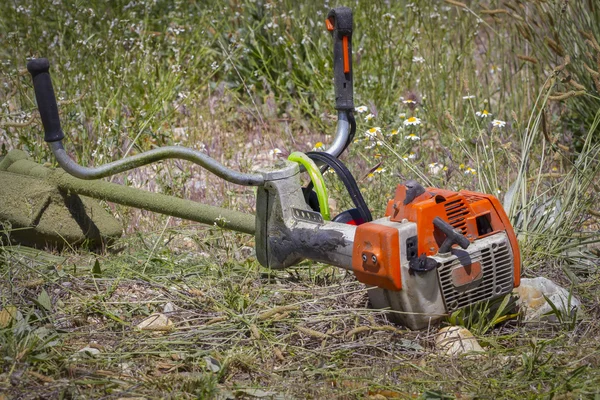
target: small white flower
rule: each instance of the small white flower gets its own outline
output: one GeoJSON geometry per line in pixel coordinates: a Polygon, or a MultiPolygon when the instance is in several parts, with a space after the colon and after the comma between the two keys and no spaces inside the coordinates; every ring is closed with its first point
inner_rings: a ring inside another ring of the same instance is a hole
{"type": "Polygon", "coordinates": [[[485,118],[489,116],[490,116],[494,115],[490,113],[485,109],[482,111],[478,111],[476,112],[476,116],[483,118],[485,118]]]}
{"type": "Polygon", "coordinates": [[[366,120],[364,121],[368,121],[367,122],[371,120],[375,117],[372,113],[368,113],[370,114],[366,115],[364,119],[366,120]]]}
{"type": "Polygon", "coordinates": [[[407,140],[417,141],[420,140],[420,137],[412,133],[405,136],[406,141],[407,140]]]}
{"type": "Polygon", "coordinates": [[[355,108],[355,111],[359,113],[363,113],[368,111],[368,108],[365,106],[360,106],[355,108]]]}
{"type": "Polygon", "coordinates": [[[470,167],[466,167],[466,169],[464,171],[465,174],[469,174],[476,175],[477,171],[474,169],[470,167]]]}
{"type": "Polygon", "coordinates": [[[412,159],[416,159],[416,154],[413,152],[411,152],[411,153],[402,157],[405,161],[412,160],[412,159]]]}
{"type": "Polygon", "coordinates": [[[413,125],[420,125],[421,123],[421,119],[416,117],[410,117],[404,121],[404,125],[406,126],[413,125]]]}
{"type": "Polygon", "coordinates": [[[492,121],[492,125],[495,127],[502,128],[506,126],[506,122],[501,120],[495,119],[492,121]]]}
{"type": "Polygon", "coordinates": [[[382,173],[386,171],[386,169],[382,167],[379,167],[375,169],[374,173],[382,173]]]}
{"type": "Polygon", "coordinates": [[[370,138],[374,138],[377,134],[381,132],[381,128],[379,127],[372,127],[365,132],[365,135],[370,138]]]}
{"type": "Polygon", "coordinates": [[[494,74],[494,73],[502,71],[503,70],[499,67],[493,64],[492,63],[489,70],[490,74],[494,74]]]}
{"type": "Polygon", "coordinates": [[[448,169],[442,164],[435,162],[428,165],[429,169],[429,172],[434,175],[436,175],[440,172],[448,169]]]}
{"type": "Polygon", "coordinates": [[[404,113],[400,113],[399,116],[401,119],[405,119],[406,118],[406,114],[404,113]]]}
{"type": "Polygon", "coordinates": [[[466,95],[468,96],[463,96],[462,99],[464,100],[468,100],[473,99],[476,97],[473,95],[466,95]]]}
{"type": "Polygon", "coordinates": [[[426,60],[422,57],[420,56],[415,56],[415,58],[414,56],[412,60],[413,62],[414,63],[422,63],[426,60]]]}
{"type": "Polygon", "coordinates": [[[417,103],[413,100],[411,99],[410,99],[403,100],[403,103],[406,104],[413,104],[417,103]]]}
{"type": "Polygon", "coordinates": [[[269,155],[274,156],[282,153],[282,152],[279,148],[275,148],[271,150],[269,150],[269,155]]]}
{"type": "Polygon", "coordinates": [[[316,151],[323,150],[324,143],[320,142],[320,141],[316,143],[313,149],[313,151],[316,151]]]}

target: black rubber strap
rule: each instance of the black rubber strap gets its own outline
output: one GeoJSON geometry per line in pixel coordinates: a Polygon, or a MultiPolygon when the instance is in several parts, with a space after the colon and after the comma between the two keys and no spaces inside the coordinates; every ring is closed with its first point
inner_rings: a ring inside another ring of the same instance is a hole
{"type": "Polygon", "coordinates": [[[56,99],[49,73],[49,61],[45,58],[40,58],[28,61],[27,68],[33,79],[33,84],[38,108],[42,121],[45,133],[44,141],[49,142],[60,141],[65,137],[61,127],[56,99]]]}
{"type": "Polygon", "coordinates": [[[332,168],[336,173],[346,188],[355,206],[359,211],[364,222],[368,222],[372,221],[372,216],[353,176],[346,166],[337,158],[325,152],[309,152],[305,154],[314,161],[318,161],[332,168]]]}

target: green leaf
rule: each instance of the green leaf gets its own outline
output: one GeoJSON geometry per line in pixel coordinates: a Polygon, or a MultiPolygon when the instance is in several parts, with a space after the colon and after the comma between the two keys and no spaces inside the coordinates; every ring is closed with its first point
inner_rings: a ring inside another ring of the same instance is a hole
{"type": "Polygon", "coordinates": [[[52,312],[52,305],[50,297],[46,291],[42,290],[37,299],[37,301],[38,305],[45,309],[47,311],[52,312]]]}
{"type": "Polygon", "coordinates": [[[102,271],[98,259],[96,259],[94,265],[92,269],[92,275],[95,277],[100,277],[102,273],[102,271]]]}

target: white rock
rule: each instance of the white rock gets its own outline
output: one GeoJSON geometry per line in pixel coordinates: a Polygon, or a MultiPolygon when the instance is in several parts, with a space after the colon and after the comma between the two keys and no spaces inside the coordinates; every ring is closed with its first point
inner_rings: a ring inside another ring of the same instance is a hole
{"type": "Polygon", "coordinates": [[[137,328],[141,330],[160,331],[170,331],[173,327],[173,323],[166,315],[159,313],[150,316],[138,324],[137,328]]]}
{"type": "Polygon", "coordinates": [[[93,357],[94,357],[102,352],[98,349],[93,347],[88,347],[90,346],[82,348],[77,352],[82,354],[83,355],[93,357]]]}
{"type": "Polygon", "coordinates": [[[577,298],[572,297],[569,302],[569,291],[561,287],[549,279],[542,277],[530,278],[522,278],[519,287],[513,290],[519,297],[518,303],[522,308],[524,312],[524,318],[525,322],[546,320],[544,321],[558,322],[558,318],[553,314],[553,310],[544,297],[546,296],[562,314],[566,318],[579,310],[581,303],[577,298]]]}
{"type": "Polygon", "coordinates": [[[175,309],[173,303],[169,302],[167,303],[166,303],[162,312],[166,314],[174,312],[175,309]]]}
{"type": "Polygon", "coordinates": [[[484,350],[470,331],[464,327],[456,326],[448,326],[450,327],[445,327],[439,330],[435,337],[435,343],[436,347],[441,354],[449,356],[455,356],[466,353],[473,352],[484,352],[484,350]]]}

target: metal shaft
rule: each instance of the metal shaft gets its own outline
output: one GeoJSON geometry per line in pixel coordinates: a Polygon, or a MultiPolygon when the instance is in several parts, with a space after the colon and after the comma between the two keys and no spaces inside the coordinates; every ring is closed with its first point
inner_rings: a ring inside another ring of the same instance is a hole
{"type": "Polygon", "coordinates": [[[1,169],[14,173],[31,176],[46,180],[62,189],[68,190],[79,194],[128,206],[138,208],[210,225],[216,225],[226,229],[255,235],[255,219],[253,215],[199,203],[162,194],[153,193],[104,181],[87,181],[76,178],[61,170],[52,170],[26,159],[25,153],[19,152],[12,153],[9,158],[2,161],[1,169]],[[22,153],[21,157],[18,153],[22,153]]]}

